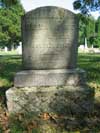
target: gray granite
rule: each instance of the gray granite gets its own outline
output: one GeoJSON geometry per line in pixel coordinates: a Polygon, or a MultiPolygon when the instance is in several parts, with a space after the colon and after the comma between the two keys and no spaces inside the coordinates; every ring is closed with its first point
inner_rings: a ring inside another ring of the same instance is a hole
{"type": "Polygon", "coordinates": [[[54,70],[27,70],[19,72],[15,75],[14,82],[14,86],[17,87],[23,87],[28,86],[26,87],[39,86],[54,86],[69,85],[75,86],[84,84],[85,83],[86,75],[84,70],[80,69],[56,69],[54,70]]]}
{"type": "Polygon", "coordinates": [[[22,19],[22,32],[23,50],[22,56],[23,66],[23,70],[15,75],[14,82],[14,87],[7,90],[6,94],[7,102],[7,106],[10,113],[28,112],[28,113],[32,112],[36,114],[46,112],[52,112],[60,114],[69,115],[73,114],[74,115],[79,115],[86,114],[91,112],[93,108],[93,98],[94,94],[93,90],[85,86],[85,73],[82,69],[77,69],[77,53],[78,31],[78,22],[77,18],[75,14],[63,8],[55,7],[49,6],[51,7],[41,7],[37,9],[31,11],[25,14],[22,19]]]}
{"type": "Polygon", "coordinates": [[[77,18],[75,14],[67,10],[62,8],[55,7],[49,6],[51,7],[42,7],[31,11],[25,14],[22,19],[22,29],[23,49],[23,65],[24,69],[50,69],[64,69],[75,68],[76,66],[77,50],[78,30],[78,22],[77,18]]]}
{"type": "Polygon", "coordinates": [[[33,112],[33,114],[40,114],[44,112],[60,114],[68,116],[70,115],[74,115],[78,116],[83,114],[85,115],[90,113],[93,109],[93,97],[94,93],[92,89],[91,89],[86,86],[80,86],[76,87],[72,86],[62,86],[58,87],[29,87],[19,88],[21,89],[14,87],[15,88],[11,88],[6,92],[8,109],[10,113],[17,113],[21,112],[28,113],[33,112]]]}

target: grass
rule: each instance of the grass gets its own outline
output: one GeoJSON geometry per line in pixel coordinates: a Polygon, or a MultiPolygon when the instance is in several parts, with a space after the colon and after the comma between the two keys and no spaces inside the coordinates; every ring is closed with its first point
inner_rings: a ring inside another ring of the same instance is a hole
{"type": "Polygon", "coordinates": [[[78,59],[78,65],[79,67],[84,69],[86,71],[87,75],[87,82],[90,83],[95,83],[100,85],[100,54],[79,54],[78,59]]]}
{"type": "MultiPolygon", "coordinates": [[[[21,70],[22,68],[22,60],[20,55],[15,55],[8,53],[10,54],[4,54],[0,55],[0,119],[2,118],[3,123],[2,127],[0,123],[0,133],[3,133],[4,131],[8,131],[8,133],[24,133],[22,132],[29,133],[43,133],[40,131],[40,127],[38,127],[38,129],[36,128],[38,124],[39,121],[40,123],[40,119],[35,121],[31,120],[27,121],[26,118],[25,118],[20,115],[19,115],[16,117],[11,119],[10,126],[9,128],[8,124],[8,117],[6,113],[5,115],[5,97],[4,97],[6,89],[11,88],[9,87],[13,86],[13,80],[15,73],[21,70]],[[23,122],[24,120],[24,124],[23,122]]],[[[78,67],[83,69],[86,71],[87,75],[87,82],[91,87],[95,88],[96,96],[95,94],[96,100],[97,101],[98,99],[98,102],[96,104],[96,108],[94,113],[92,117],[94,118],[90,118],[92,122],[93,121],[96,120],[97,122],[97,124],[95,124],[89,127],[84,128],[84,129],[83,133],[100,133],[100,120],[96,119],[100,117],[100,112],[99,114],[100,108],[100,54],[79,54],[78,57],[78,67]],[[90,131],[91,128],[90,127],[94,128],[92,129],[94,130],[90,131]]],[[[42,124],[39,126],[42,126],[43,130],[45,128],[50,129],[50,133],[76,133],[80,133],[79,128],[74,130],[73,132],[69,131],[68,132],[62,129],[60,129],[59,125],[58,127],[57,127],[53,125],[42,124]],[[56,132],[58,128],[59,126],[59,130],[61,132],[56,132]]],[[[49,133],[49,131],[47,132],[44,133],[49,133]]],[[[41,121],[43,122],[42,119],[41,121]]],[[[82,126],[80,129],[81,130],[82,126]]],[[[84,126],[84,123],[83,124],[84,126]]]]}
{"type": "Polygon", "coordinates": [[[2,87],[7,88],[12,86],[13,84],[13,80],[15,73],[21,69],[21,56],[17,55],[0,55],[0,87],[2,87]]]}

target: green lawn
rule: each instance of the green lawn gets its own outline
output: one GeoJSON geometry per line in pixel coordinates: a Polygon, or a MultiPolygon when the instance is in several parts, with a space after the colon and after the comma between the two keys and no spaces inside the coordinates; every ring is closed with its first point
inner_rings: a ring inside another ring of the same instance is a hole
{"type": "Polygon", "coordinates": [[[20,70],[22,66],[21,65],[21,56],[17,55],[0,55],[0,87],[2,87],[6,88],[7,86],[7,88],[12,86],[13,84],[13,79],[16,72],[20,70]]]}
{"type": "Polygon", "coordinates": [[[87,73],[87,82],[90,83],[95,83],[100,85],[100,54],[79,54],[78,59],[78,65],[79,67],[84,69],[87,73]]]}

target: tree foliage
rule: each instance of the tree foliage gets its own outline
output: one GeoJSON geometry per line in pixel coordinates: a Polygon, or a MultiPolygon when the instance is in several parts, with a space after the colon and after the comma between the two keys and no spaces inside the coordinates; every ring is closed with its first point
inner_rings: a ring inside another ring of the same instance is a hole
{"type": "Polygon", "coordinates": [[[12,6],[8,8],[6,7],[0,8],[0,46],[2,47],[4,46],[11,47],[11,45],[15,45],[18,44],[18,43],[21,39],[21,17],[24,13],[24,11],[22,7],[18,2],[17,4],[13,5],[12,6]]]}
{"type": "Polygon", "coordinates": [[[5,7],[9,7],[17,4],[21,2],[18,0],[0,0],[0,3],[3,3],[1,5],[5,7]]]}
{"type": "Polygon", "coordinates": [[[100,29],[99,31],[100,27],[100,18],[99,16],[98,20],[96,20],[91,16],[87,16],[80,14],[78,14],[79,20],[79,44],[84,44],[85,40],[86,37],[88,41],[88,46],[94,45],[98,45],[96,46],[100,47],[100,29]]]}
{"type": "Polygon", "coordinates": [[[95,18],[91,17],[90,12],[93,11],[100,11],[100,0],[75,0],[73,4],[75,10],[78,10],[82,11],[80,12],[83,13],[79,15],[80,22],[79,26],[80,24],[79,29],[80,29],[79,32],[79,43],[82,44],[84,43],[84,38],[86,37],[88,41],[88,44],[93,45],[91,44],[95,44],[100,47],[100,19],[99,17],[97,21],[93,19],[95,18]],[[82,14],[85,14],[85,16],[83,15],[82,14]]]}
{"type": "Polygon", "coordinates": [[[96,22],[96,33],[98,40],[97,38],[97,43],[99,46],[100,48],[100,18],[99,16],[96,22]]]}
{"type": "Polygon", "coordinates": [[[91,11],[95,11],[100,10],[100,0],[75,0],[73,4],[74,8],[74,9],[78,10],[76,9],[80,10],[83,14],[85,14],[91,11]]]}

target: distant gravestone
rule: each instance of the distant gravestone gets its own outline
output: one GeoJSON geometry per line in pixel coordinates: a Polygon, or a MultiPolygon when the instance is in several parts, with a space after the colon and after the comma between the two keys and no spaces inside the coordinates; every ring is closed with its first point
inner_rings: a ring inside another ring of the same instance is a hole
{"type": "Polygon", "coordinates": [[[88,49],[87,42],[87,38],[85,38],[85,49],[88,49]]]}
{"type": "Polygon", "coordinates": [[[6,48],[5,46],[4,51],[7,52],[8,50],[7,46],[6,48]]]}
{"type": "Polygon", "coordinates": [[[17,48],[17,52],[18,54],[22,54],[22,42],[19,42],[19,46],[17,48]]]}
{"type": "Polygon", "coordinates": [[[80,50],[84,50],[84,45],[80,45],[79,48],[80,50]]]}
{"type": "Polygon", "coordinates": [[[25,14],[22,19],[22,27],[23,49],[22,57],[23,67],[24,71],[18,72],[15,77],[14,82],[14,87],[9,89],[6,93],[7,99],[7,103],[9,112],[22,112],[27,111],[36,113],[47,112],[55,112],[53,113],[68,115],[72,113],[75,114],[79,114],[91,112],[93,105],[93,91],[86,86],[84,88],[85,82],[85,73],[83,70],[77,69],[77,53],[78,31],[78,21],[76,15],[69,11],[63,8],[55,7],[49,6],[51,7],[44,7],[38,8],[25,14]]]}

